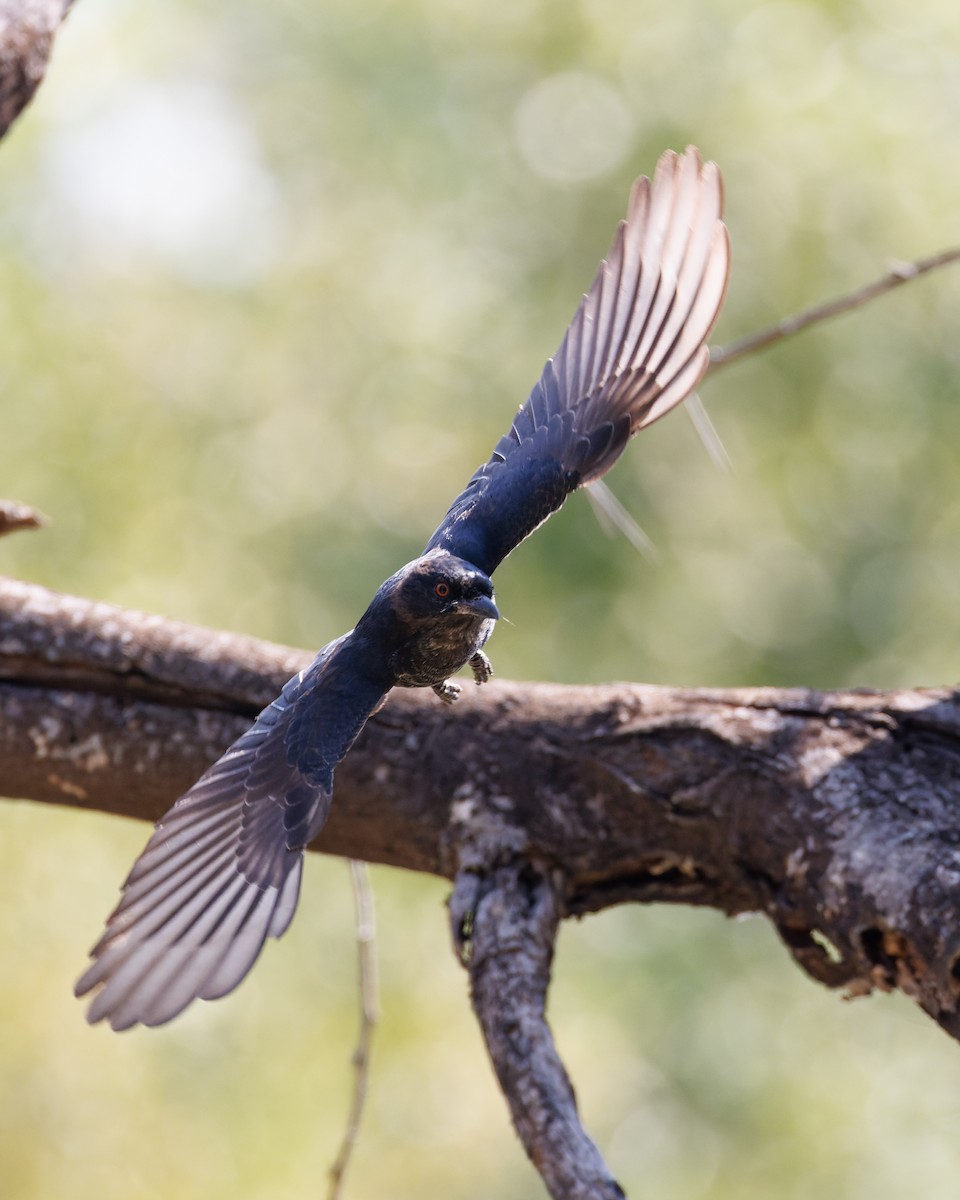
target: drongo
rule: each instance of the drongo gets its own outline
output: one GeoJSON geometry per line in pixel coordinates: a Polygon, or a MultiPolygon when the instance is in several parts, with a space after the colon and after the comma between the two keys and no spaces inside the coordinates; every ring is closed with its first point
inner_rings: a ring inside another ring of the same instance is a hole
{"type": "Polygon", "coordinates": [[[114,1029],[166,1023],[196,998],[214,999],[231,991],[246,976],[268,937],[281,936],[296,910],[305,847],[320,833],[329,812],[335,768],[392,687],[431,687],[444,702],[454,702],[460,689],[449,677],[468,664],[478,685],[492,674],[484,649],[499,616],[491,576],[498,564],[577,488],[600,478],[619,457],[631,436],[676,406],[694,389],[709,364],[706,342],[725,294],[729,263],[728,233],[721,219],[722,185],[718,168],[690,147],[682,156],[669,151],[661,157],[653,181],[641,177],[632,188],[627,215],[561,343],[507,432],[453,503],[420,556],[384,581],[353,630],[326,645],[209,770],[162,817],[123,886],[122,897],[75,988],[79,996],[96,990],[87,1019],[107,1019],[114,1029]]]}

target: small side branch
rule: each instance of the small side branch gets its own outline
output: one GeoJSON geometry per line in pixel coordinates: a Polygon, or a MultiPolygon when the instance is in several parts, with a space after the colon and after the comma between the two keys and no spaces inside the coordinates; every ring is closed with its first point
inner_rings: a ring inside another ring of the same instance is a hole
{"type": "Polygon", "coordinates": [[[513,1122],[524,1147],[554,1200],[622,1200],[624,1195],[580,1122],[573,1089],[556,1049],[544,1012],[557,930],[562,911],[560,895],[548,875],[521,861],[498,867],[483,878],[472,873],[459,876],[451,902],[451,917],[456,931],[470,930],[468,962],[472,1001],[497,1076],[510,1108],[513,1122]]]}
{"type": "Polygon", "coordinates": [[[368,1088],[371,1043],[379,1012],[374,901],[366,862],[349,860],[356,910],[358,957],[358,975],[360,1002],[360,1029],[352,1060],[355,1072],[353,1095],[346,1128],[338,1155],[330,1170],[329,1200],[338,1200],[342,1195],[347,1170],[359,1136],[360,1126],[368,1088]]]}
{"type": "Polygon", "coordinates": [[[960,246],[924,258],[908,262],[894,262],[883,276],[835,299],[815,305],[800,312],[783,318],[773,325],[737,340],[725,346],[711,348],[710,368],[711,372],[796,334],[812,326],[856,309],[922,275],[960,261],[960,246]]]}

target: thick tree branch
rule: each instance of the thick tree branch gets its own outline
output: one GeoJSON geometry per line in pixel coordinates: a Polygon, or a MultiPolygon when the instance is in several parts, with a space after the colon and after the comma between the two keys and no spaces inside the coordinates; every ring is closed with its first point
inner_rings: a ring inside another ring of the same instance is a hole
{"type": "MultiPolygon", "coordinates": [[[[507,855],[548,864],[560,873],[564,914],[592,912],[626,900],[683,902],[767,913],[804,969],[831,986],[901,987],[955,1036],[960,1035],[960,925],[957,910],[960,859],[960,698],[948,689],[838,693],[767,689],[693,691],[626,684],[578,688],[492,682],[449,709],[420,691],[398,690],[374,718],[338,772],[336,804],[319,846],[326,852],[455,877],[462,870],[484,871],[507,855]]],[[[0,583],[0,757],[6,794],[154,820],[224,747],[309,657],[306,653],[73,598],[13,580],[0,583]]]]}
{"type": "Polygon", "coordinates": [[[450,904],[455,943],[469,966],[472,1000],[500,1085],[507,1099],[518,1135],[552,1196],[573,1200],[622,1200],[624,1194],[607,1169],[596,1147],[581,1125],[573,1089],[554,1044],[544,1013],[557,931],[563,912],[561,880],[521,859],[498,865],[482,876],[471,870],[458,875],[450,904]]]}

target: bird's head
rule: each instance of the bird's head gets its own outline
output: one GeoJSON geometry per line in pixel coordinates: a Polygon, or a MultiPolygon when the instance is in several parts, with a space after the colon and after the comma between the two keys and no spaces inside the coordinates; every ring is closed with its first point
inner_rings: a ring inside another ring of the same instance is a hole
{"type": "Polygon", "coordinates": [[[499,616],[489,576],[470,563],[443,550],[433,550],[400,569],[383,584],[354,630],[354,644],[368,653],[368,669],[381,672],[388,686],[436,686],[472,660],[488,639],[499,616]]]}
{"type": "Polygon", "coordinates": [[[498,620],[499,612],[495,602],[493,585],[490,577],[471,564],[443,550],[434,550],[404,567],[393,578],[395,585],[394,595],[399,608],[415,620],[462,616],[486,620],[498,620]]]}
{"type": "Polygon", "coordinates": [[[377,629],[389,636],[404,636],[404,630],[410,631],[428,625],[463,624],[465,617],[468,624],[492,623],[501,615],[493,598],[493,584],[484,571],[444,550],[433,550],[403,567],[382,584],[357,627],[371,634],[377,629]]]}

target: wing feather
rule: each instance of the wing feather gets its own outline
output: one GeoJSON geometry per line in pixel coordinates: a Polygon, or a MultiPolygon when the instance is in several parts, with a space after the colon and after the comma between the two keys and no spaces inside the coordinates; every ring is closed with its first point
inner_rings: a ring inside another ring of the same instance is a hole
{"type": "Polygon", "coordinates": [[[165,1023],[196,998],[213,999],[228,993],[245,977],[268,937],[280,937],[288,928],[298,901],[304,847],[323,827],[330,801],[334,769],[383,695],[383,687],[364,681],[363,673],[352,669],[351,634],[323,649],[309,670],[291,679],[281,694],[161,820],[127,878],[120,901],[91,955],[93,961],[76,986],[78,996],[97,990],[87,1016],[92,1023],[105,1018],[116,1029],[165,1023]]]}
{"type": "MultiPolygon", "coordinates": [[[[123,895],[75,988],[78,995],[94,992],[87,1019],[106,1019],[116,1029],[167,1022],[196,998],[213,999],[228,993],[245,977],[267,939],[284,934],[297,908],[304,848],[326,821],[335,768],[387,690],[360,669],[353,634],[322,650],[310,669],[291,679],[275,701],[160,821],[124,884],[123,895]]],[[[705,342],[724,298],[729,266],[729,244],[721,219],[722,185],[718,169],[690,147],[682,157],[670,151],[659,161],[653,181],[639,179],[631,191],[628,213],[556,352],[487,464],[477,471],[429,542],[426,550],[442,547],[490,573],[517,544],[562,504],[569,491],[604,474],[617,460],[630,436],[683,400],[696,385],[709,363],[705,342]]]]}
{"type": "Polygon", "coordinates": [[[427,551],[442,547],[490,574],[509,552],[551,514],[575,488],[599,478],[616,462],[630,437],[680,403],[696,386],[709,362],[705,343],[724,299],[729,269],[729,240],[721,219],[723,195],[719,169],[691,147],[681,156],[671,151],[661,156],[653,180],[639,178],[631,191],[627,217],[619,225],[610,248],[554,356],[487,464],[477,471],[426,545],[427,551]]]}

